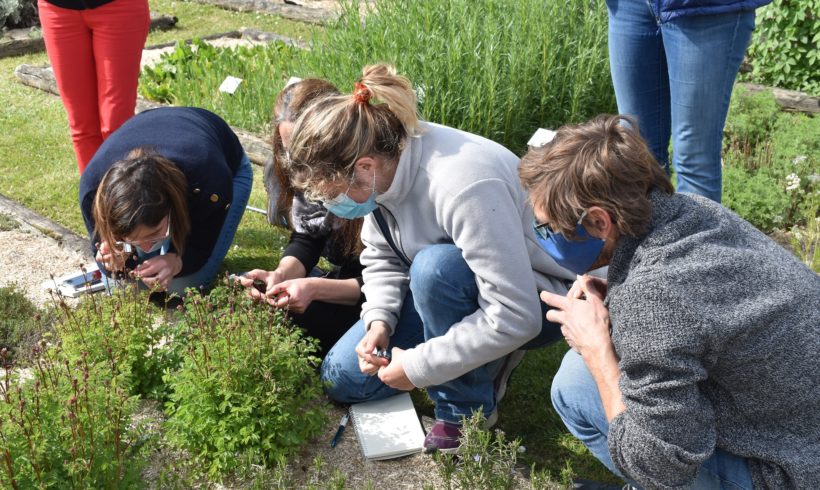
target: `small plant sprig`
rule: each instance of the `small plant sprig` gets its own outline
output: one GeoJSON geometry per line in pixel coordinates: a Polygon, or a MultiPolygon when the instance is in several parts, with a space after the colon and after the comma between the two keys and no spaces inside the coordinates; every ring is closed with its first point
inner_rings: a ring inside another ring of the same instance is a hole
{"type": "Polygon", "coordinates": [[[320,400],[322,389],[316,370],[319,360],[313,354],[317,348],[316,341],[304,338],[299,330],[291,326],[284,311],[253,302],[241,288],[217,287],[207,296],[189,293],[182,318],[175,326],[174,343],[183,351],[180,369],[167,373],[164,379],[172,390],[170,400],[166,403],[168,438],[171,443],[187,450],[205,465],[210,478],[219,478],[237,469],[239,462],[271,467],[282,461],[323,428],[326,421],[325,406],[320,400]]]}

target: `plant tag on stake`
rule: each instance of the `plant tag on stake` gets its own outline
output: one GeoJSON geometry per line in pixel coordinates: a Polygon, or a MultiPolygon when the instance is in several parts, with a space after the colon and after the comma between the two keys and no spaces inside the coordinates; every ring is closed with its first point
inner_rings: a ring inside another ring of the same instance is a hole
{"type": "Polygon", "coordinates": [[[535,132],[530,139],[527,144],[531,149],[540,147],[550,142],[555,136],[557,132],[547,129],[539,128],[535,132]]]}
{"type": "Polygon", "coordinates": [[[238,88],[243,79],[238,78],[231,76],[227,76],[225,80],[220,84],[218,91],[232,95],[233,95],[238,88]]]}

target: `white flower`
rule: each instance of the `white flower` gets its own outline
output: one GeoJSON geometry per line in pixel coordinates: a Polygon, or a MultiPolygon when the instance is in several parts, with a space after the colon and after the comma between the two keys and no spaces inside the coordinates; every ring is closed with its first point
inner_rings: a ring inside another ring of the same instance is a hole
{"type": "Polygon", "coordinates": [[[791,191],[796,190],[799,186],[801,181],[799,176],[794,173],[790,173],[786,178],[786,184],[785,191],[791,191]]]}
{"type": "Polygon", "coordinates": [[[807,158],[807,156],[803,155],[799,155],[794,158],[792,162],[794,166],[795,165],[799,165],[804,162],[807,158]]]}

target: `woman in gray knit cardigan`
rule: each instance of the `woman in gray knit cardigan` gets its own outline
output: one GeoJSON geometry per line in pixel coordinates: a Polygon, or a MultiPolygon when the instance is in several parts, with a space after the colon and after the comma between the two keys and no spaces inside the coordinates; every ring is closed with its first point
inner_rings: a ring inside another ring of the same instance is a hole
{"type": "Polygon", "coordinates": [[[549,254],[592,267],[609,265],[607,281],[581,277],[566,296],[542,293],[541,298],[553,308],[546,317],[562,325],[562,332],[571,347],[552,383],[552,402],[567,426],[607,468],[640,486],[656,488],[820,488],[820,277],[744,220],[718,204],[697,196],[676,194],[635,129],[634,122],[617,116],[600,118],[586,124],[562,128],[551,143],[523,157],[519,174],[532,202],[542,245],[549,254]]]}

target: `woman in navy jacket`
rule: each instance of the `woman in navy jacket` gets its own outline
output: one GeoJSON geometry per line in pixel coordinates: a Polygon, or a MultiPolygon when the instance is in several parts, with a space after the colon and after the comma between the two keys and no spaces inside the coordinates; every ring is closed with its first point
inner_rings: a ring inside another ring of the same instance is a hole
{"type": "Polygon", "coordinates": [[[136,115],[106,140],[90,162],[80,181],[80,202],[83,216],[92,244],[92,250],[102,270],[109,272],[129,272],[147,286],[180,294],[188,287],[209,287],[232,241],[250,194],[252,179],[250,163],[236,136],[221,118],[203,109],[184,107],[155,109],[136,115]]]}
{"type": "Polygon", "coordinates": [[[637,120],[640,131],[657,159],[668,171],[669,163],[668,151],[671,133],[673,152],[673,165],[677,175],[677,191],[702,195],[720,203],[721,197],[721,156],[722,134],[735,77],[754,28],[754,9],[772,0],[607,0],[609,16],[609,47],[611,74],[620,113],[633,115],[637,120]]]}

